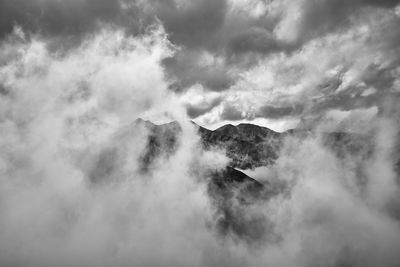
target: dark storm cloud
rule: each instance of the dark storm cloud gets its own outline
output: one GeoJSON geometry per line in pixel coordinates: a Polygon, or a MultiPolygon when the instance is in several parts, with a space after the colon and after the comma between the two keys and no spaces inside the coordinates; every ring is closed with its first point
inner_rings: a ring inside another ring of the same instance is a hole
{"type": "MultiPolygon", "coordinates": [[[[381,93],[377,93],[366,96],[352,96],[343,93],[331,96],[327,96],[315,101],[311,101],[310,103],[303,103],[290,106],[285,105],[277,106],[266,105],[260,108],[256,113],[255,117],[258,117],[272,119],[282,119],[286,117],[299,117],[303,115],[320,115],[327,111],[336,109],[338,110],[349,111],[354,109],[367,108],[381,104],[384,98],[388,96],[388,94],[381,93]]],[[[392,94],[392,97],[399,97],[395,94],[392,94]]]]}
{"type": "MultiPolygon", "coordinates": [[[[301,13],[298,21],[293,25],[298,36],[296,40],[288,40],[280,37],[276,30],[278,25],[287,18],[278,16],[272,12],[266,12],[263,16],[255,18],[245,17],[242,13],[229,10],[229,4],[225,1],[208,1],[204,0],[195,2],[184,2],[180,4],[175,1],[151,1],[151,12],[161,20],[166,28],[173,42],[184,47],[184,52],[164,62],[169,76],[175,78],[176,82],[172,88],[177,91],[183,91],[195,83],[200,83],[208,89],[215,91],[227,90],[238,78],[230,72],[230,68],[245,69],[251,67],[262,59],[271,54],[280,52],[291,53],[299,49],[310,40],[347,26],[351,24],[351,17],[364,7],[371,7],[392,8],[399,1],[367,1],[357,0],[353,1],[335,0],[314,2],[306,1],[298,1],[301,13]],[[224,63],[217,66],[201,66],[201,57],[192,55],[203,51],[209,52],[214,56],[218,55],[225,59],[224,63]]],[[[395,46],[399,38],[396,34],[396,30],[388,31],[383,38],[391,39],[395,46]]],[[[289,10],[289,3],[282,2],[285,9],[289,10]]],[[[290,18],[296,14],[289,13],[285,15],[290,18]]],[[[396,29],[397,24],[390,28],[396,29]]]]}
{"type": "Polygon", "coordinates": [[[234,121],[246,119],[247,120],[252,120],[256,118],[262,118],[278,120],[288,118],[288,117],[297,118],[304,116],[309,118],[311,117],[320,116],[331,110],[336,110],[349,111],[357,109],[363,109],[376,106],[379,109],[387,99],[400,100],[400,93],[383,91],[378,92],[367,95],[361,95],[360,93],[353,95],[347,92],[329,95],[326,95],[318,99],[313,99],[309,101],[299,101],[290,105],[288,104],[278,104],[274,105],[268,104],[258,107],[254,113],[244,112],[240,107],[229,104],[225,104],[221,115],[221,120],[227,120],[234,121]]]}
{"type": "MultiPolygon", "coordinates": [[[[349,111],[354,109],[367,108],[381,104],[383,99],[388,96],[385,94],[378,93],[365,96],[352,97],[346,94],[343,94],[327,97],[307,103],[301,103],[294,105],[265,105],[257,109],[257,110],[254,114],[250,114],[243,112],[238,108],[231,105],[226,105],[221,115],[221,119],[233,121],[246,119],[251,120],[257,118],[262,118],[278,120],[290,117],[313,116],[319,116],[330,110],[338,110],[349,111]]],[[[393,93],[392,97],[400,97],[393,93]]]]}
{"type": "MultiPolygon", "coordinates": [[[[19,25],[24,31],[41,33],[46,36],[59,37],[56,46],[67,44],[66,38],[72,38],[79,43],[87,34],[96,31],[99,23],[121,27],[130,33],[137,33],[158,20],[163,25],[171,42],[179,47],[178,51],[170,57],[163,60],[163,66],[170,81],[170,89],[176,92],[183,92],[195,84],[201,84],[205,90],[216,91],[230,91],[239,80],[241,74],[275,53],[282,53],[282,56],[299,53],[312,40],[316,40],[332,32],[339,32],[344,29],[351,29],[354,17],[359,15],[366,8],[383,11],[395,7],[400,1],[396,0],[375,1],[371,0],[273,1],[264,1],[258,2],[271,6],[257,16],[252,16],[244,10],[233,9],[234,3],[227,0],[194,0],[190,1],[160,0],[139,1],[133,0],[74,0],[70,1],[52,0],[0,0],[0,39],[13,31],[14,25],[19,25]],[[283,25],[295,31],[297,38],[287,40],[280,35],[279,28],[283,25]],[[299,16],[295,23],[290,22],[295,14],[299,16]],[[211,62],[204,63],[204,57],[212,58],[211,62]],[[292,6],[299,6],[293,14],[292,6]]],[[[392,14],[392,18],[376,28],[369,41],[380,51],[392,51],[394,61],[388,66],[379,64],[370,66],[360,79],[366,86],[380,90],[387,90],[393,87],[397,78],[395,69],[398,64],[396,52],[400,43],[400,19],[392,14]]],[[[280,118],[301,114],[303,110],[299,102],[292,105],[282,105],[276,104],[263,106],[251,114],[243,112],[232,106],[225,106],[221,118],[232,120],[257,117],[280,118]]],[[[326,99],[316,106],[315,110],[322,110],[325,103],[327,108],[344,106],[346,109],[353,105],[358,106],[367,101],[360,95],[349,97],[348,92],[338,96],[331,95],[341,85],[341,78],[336,81],[329,81],[320,91],[326,99]],[[361,99],[356,101],[349,101],[354,97],[361,99]]],[[[206,113],[212,109],[213,105],[205,107],[188,106],[188,113],[193,118],[206,113]]]]}
{"type": "Polygon", "coordinates": [[[77,0],[73,1],[37,0],[0,0],[0,37],[10,33],[15,25],[20,25],[24,30],[28,30],[45,34],[55,35],[70,34],[78,35],[93,29],[98,21],[113,22],[120,20],[122,11],[119,0],[77,0]]]}
{"type": "Polygon", "coordinates": [[[199,63],[202,60],[200,51],[192,51],[184,50],[178,52],[172,57],[168,58],[163,61],[163,64],[166,68],[167,75],[174,80],[173,90],[177,91],[181,91],[197,83],[202,84],[207,89],[214,91],[219,91],[227,89],[233,82],[233,77],[230,76],[224,66],[214,64],[203,66],[199,63]]]}
{"type": "MultiPolygon", "coordinates": [[[[378,48],[383,51],[395,50],[395,54],[391,57],[391,61],[398,60],[399,56],[398,50],[400,49],[400,16],[395,16],[383,24],[375,26],[373,31],[377,32],[372,41],[377,44],[378,48]]],[[[397,64],[400,62],[396,62],[393,64],[397,64]]]]}
{"type": "Polygon", "coordinates": [[[393,7],[400,3],[400,1],[398,0],[364,0],[360,2],[371,5],[375,6],[388,7],[393,7]]]}
{"type": "Polygon", "coordinates": [[[149,2],[149,13],[160,19],[169,35],[169,39],[174,43],[182,47],[181,51],[171,58],[165,60],[164,64],[166,67],[167,75],[176,81],[171,88],[176,91],[183,91],[195,83],[200,83],[207,89],[215,91],[219,91],[227,89],[232,84],[232,79],[227,73],[227,69],[223,66],[201,66],[201,52],[208,51],[214,52],[216,47],[220,46],[220,44],[216,35],[224,24],[227,10],[227,0],[212,0],[184,1],[180,2],[171,0],[165,1],[155,0],[149,2]]]}
{"type": "MultiPolygon", "coordinates": [[[[354,0],[350,1],[346,0],[324,0],[322,1],[299,1],[298,3],[301,14],[299,18],[296,22],[297,32],[297,36],[296,40],[292,40],[300,46],[311,39],[349,25],[351,22],[351,15],[357,14],[363,7],[369,7],[392,8],[397,5],[400,1],[396,0],[378,1],[380,0],[354,0]]],[[[297,14],[287,14],[288,18],[297,14]]]]}
{"type": "Polygon", "coordinates": [[[313,103],[309,112],[311,114],[319,114],[329,110],[336,109],[346,111],[350,111],[354,109],[369,108],[375,106],[380,107],[386,99],[390,98],[393,99],[399,99],[400,95],[399,93],[391,93],[380,92],[364,96],[359,95],[357,96],[351,96],[347,94],[340,94],[326,97],[320,100],[313,103]]]}
{"type": "Polygon", "coordinates": [[[229,46],[230,48],[230,52],[235,53],[255,52],[262,53],[268,53],[276,51],[280,48],[280,44],[275,38],[272,33],[263,28],[255,27],[246,30],[235,37],[231,41],[229,46]]]}
{"type": "Polygon", "coordinates": [[[161,1],[156,0],[144,2],[111,0],[80,0],[68,1],[46,0],[0,0],[0,38],[4,37],[12,32],[15,26],[19,26],[26,32],[40,33],[45,36],[56,37],[50,45],[56,49],[79,44],[86,34],[96,31],[100,23],[122,27],[128,32],[134,34],[140,32],[149,25],[159,20],[165,28],[169,36],[170,41],[182,47],[183,51],[174,58],[165,61],[167,74],[177,80],[172,88],[179,91],[196,83],[200,83],[209,89],[219,91],[227,88],[232,82],[225,69],[217,66],[204,68],[198,65],[199,57],[189,55],[195,53],[191,48],[197,48],[201,50],[213,39],[213,35],[223,26],[227,5],[225,0],[184,1],[180,3],[171,0],[161,1]]]}
{"type": "Polygon", "coordinates": [[[397,60],[387,66],[383,66],[375,63],[368,65],[360,77],[360,86],[349,85],[338,92],[339,87],[343,85],[343,73],[332,79],[322,86],[319,91],[323,93],[323,97],[309,103],[310,107],[309,112],[314,113],[319,113],[327,110],[338,109],[348,111],[353,109],[366,108],[374,106],[380,106],[385,98],[389,97],[397,99],[398,97],[398,93],[393,92],[394,86],[397,78],[396,76],[397,60]],[[368,88],[376,91],[369,94],[364,94],[368,88]]]}
{"type": "Polygon", "coordinates": [[[175,58],[165,62],[168,74],[176,79],[175,88],[182,89],[199,82],[209,89],[219,91],[227,88],[231,83],[231,79],[224,69],[219,66],[205,68],[198,65],[199,58],[188,55],[196,53],[192,48],[204,49],[211,41],[215,42],[214,36],[223,25],[228,3],[224,0],[181,1],[181,3],[172,0],[162,1],[157,0],[144,2],[125,0],[79,0],[69,1],[47,0],[0,0],[0,39],[13,32],[14,26],[19,26],[27,33],[38,33],[47,37],[55,37],[50,45],[56,49],[79,44],[86,34],[97,30],[100,23],[124,28],[129,33],[137,33],[142,31],[149,25],[159,20],[167,31],[170,41],[182,47],[184,51],[175,58]]]}
{"type": "Polygon", "coordinates": [[[171,0],[151,0],[149,4],[151,12],[159,18],[163,23],[167,31],[169,32],[171,40],[175,43],[191,47],[201,47],[210,40],[208,39],[217,32],[223,24],[227,6],[226,0],[209,0],[187,1],[181,1],[179,2],[171,0]]]}
{"type": "Polygon", "coordinates": [[[280,119],[289,116],[298,116],[303,110],[303,106],[301,105],[294,105],[292,106],[286,105],[278,106],[266,105],[257,110],[256,117],[260,117],[272,119],[280,119]]]}
{"type": "Polygon", "coordinates": [[[8,91],[5,86],[1,83],[0,84],[0,95],[7,95],[8,93],[8,91]]]}
{"type": "Polygon", "coordinates": [[[198,105],[200,106],[192,105],[187,105],[186,107],[188,116],[193,119],[194,118],[198,117],[208,112],[221,103],[222,99],[221,97],[215,99],[209,103],[205,105],[198,105]]]}
{"type": "Polygon", "coordinates": [[[238,108],[234,106],[229,104],[225,104],[223,108],[223,110],[220,116],[221,120],[228,120],[233,121],[245,119],[251,119],[255,118],[253,116],[249,116],[245,114],[238,108]]]}
{"type": "MultiPolygon", "coordinates": [[[[200,83],[207,89],[214,91],[226,90],[234,83],[237,78],[230,70],[238,65],[242,64],[243,58],[237,57],[245,53],[264,53],[273,52],[281,49],[281,43],[275,40],[271,32],[277,22],[275,17],[268,16],[252,17],[242,10],[232,10],[233,3],[225,0],[173,1],[166,1],[152,0],[148,4],[147,12],[159,18],[168,32],[170,40],[175,44],[179,45],[182,49],[179,53],[164,62],[169,77],[174,78],[177,82],[172,88],[177,91],[183,91],[195,83],[200,83]],[[211,65],[203,66],[201,56],[204,52],[213,57],[220,57],[221,61],[218,65],[211,65]]],[[[252,58],[251,62],[255,62],[252,58]]]]}
{"type": "Polygon", "coordinates": [[[371,64],[362,75],[362,79],[365,84],[374,88],[378,88],[382,91],[383,90],[389,89],[393,86],[396,79],[396,77],[394,73],[393,72],[393,66],[386,67],[382,67],[377,64],[371,64]]]}
{"type": "MultiPolygon", "coordinates": [[[[357,0],[353,1],[335,0],[317,2],[303,1],[293,2],[293,6],[296,2],[300,7],[299,19],[293,26],[298,35],[298,39],[293,42],[280,37],[276,27],[286,19],[283,15],[278,20],[270,14],[265,15],[269,19],[251,19],[245,20],[233,12],[226,12],[225,17],[225,24],[217,26],[216,31],[209,31],[203,35],[206,39],[200,43],[201,47],[186,41],[182,34],[190,34],[181,30],[180,43],[186,45],[186,51],[165,62],[168,74],[177,80],[175,89],[182,91],[196,83],[200,83],[207,89],[215,91],[226,90],[231,90],[239,79],[240,71],[247,71],[267,57],[276,53],[284,52],[289,58],[291,54],[301,53],[302,49],[311,41],[326,37],[330,32],[339,35],[351,29],[358,23],[368,23],[365,16],[372,12],[384,12],[392,14],[389,19],[370,24],[372,37],[366,40],[367,44],[372,50],[383,52],[389,65],[380,63],[368,67],[358,78],[364,85],[356,89],[351,89],[352,84],[348,85],[343,84],[343,77],[352,63],[344,62],[341,67],[343,71],[338,76],[326,81],[325,84],[317,85],[318,94],[323,96],[317,101],[302,98],[291,103],[267,105],[259,107],[254,111],[248,112],[242,109],[241,105],[225,105],[220,116],[220,120],[235,120],[259,118],[282,119],[289,117],[298,117],[306,113],[315,113],[328,111],[333,109],[348,110],[378,105],[385,91],[393,87],[397,78],[396,69],[398,62],[396,53],[400,39],[399,29],[400,25],[399,19],[387,10],[397,5],[400,1],[367,1],[357,0]],[[197,51],[208,51],[213,56],[218,55],[225,59],[221,65],[200,66],[201,57],[189,55],[202,53],[197,51]],[[368,87],[381,91],[379,94],[361,95],[368,87]],[[235,23],[236,32],[230,30],[229,23],[235,23]],[[342,92],[336,93],[339,87],[342,92]],[[234,67],[236,72],[231,72],[234,67]]],[[[190,109],[191,115],[204,114],[205,109],[190,109]]],[[[282,2],[286,10],[290,10],[288,2],[282,2]]],[[[289,12],[286,16],[291,16],[296,15],[289,12]]],[[[349,40],[345,42],[352,42],[356,40],[349,40]]]]}

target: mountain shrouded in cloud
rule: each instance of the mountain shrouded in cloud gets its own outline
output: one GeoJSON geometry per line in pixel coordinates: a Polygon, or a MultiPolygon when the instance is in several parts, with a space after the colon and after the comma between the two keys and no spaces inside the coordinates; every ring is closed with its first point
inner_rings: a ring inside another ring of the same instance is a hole
{"type": "Polygon", "coordinates": [[[400,2],[364,0],[109,0],[0,0],[0,266],[56,267],[61,266],[196,266],[359,267],[400,266],[400,135],[399,131],[400,61],[400,2]]]}

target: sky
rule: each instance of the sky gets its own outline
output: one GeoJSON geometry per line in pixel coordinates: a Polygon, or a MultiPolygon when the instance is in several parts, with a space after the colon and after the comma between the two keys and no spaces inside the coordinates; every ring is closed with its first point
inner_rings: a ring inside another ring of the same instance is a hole
{"type": "Polygon", "coordinates": [[[0,0],[0,266],[59,267],[159,266],[164,267],[241,267],[245,266],[308,267],[400,267],[400,208],[399,144],[400,107],[398,103],[400,91],[400,2],[393,0],[259,0],[11,0],[0,0]],[[224,170],[230,163],[223,148],[204,149],[201,145],[198,130],[189,120],[212,129],[226,123],[252,122],[279,131],[297,127],[311,130],[299,135],[285,135],[275,164],[243,171],[278,192],[244,207],[236,198],[226,204],[239,222],[239,231],[229,230],[221,234],[221,213],[207,188],[212,172],[224,170]],[[177,140],[177,148],[168,156],[159,156],[147,173],[143,171],[143,155],[150,135],[144,124],[132,123],[139,117],[158,123],[178,120],[182,129],[177,140]],[[355,155],[351,146],[338,154],[324,144],[324,136],[331,131],[358,132],[362,146],[355,155]]]}
{"type": "MultiPolygon", "coordinates": [[[[334,118],[338,123],[346,117],[362,117],[374,112],[379,113],[386,98],[399,98],[399,78],[400,11],[399,0],[321,0],[317,1],[295,0],[198,0],[194,1],[172,0],[72,0],[68,1],[50,0],[0,0],[0,39],[5,40],[17,29],[24,33],[24,38],[44,38],[51,53],[63,53],[80,46],[86,40],[104,28],[118,29],[130,36],[139,36],[155,25],[162,26],[173,52],[162,59],[161,65],[170,91],[175,93],[185,107],[189,117],[199,124],[211,128],[227,123],[252,122],[281,131],[289,128],[304,127],[327,118],[334,118]]],[[[169,120],[156,116],[153,120],[169,120]]]]}

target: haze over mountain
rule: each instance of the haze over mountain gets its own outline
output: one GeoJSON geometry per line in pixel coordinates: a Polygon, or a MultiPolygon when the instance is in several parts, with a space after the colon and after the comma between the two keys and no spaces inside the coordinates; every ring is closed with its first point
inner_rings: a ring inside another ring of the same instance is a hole
{"type": "MultiPolygon", "coordinates": [[[[236,126],[229,124],[213,130],[202,127],[192,122],[200,137],[204,149],[219,149],[225,152],[227,157],[230,159],[229,166],[233,168],[245,170],[265,166],[272,165],[278,157],[285,138],[293,136],[303,138],[315,134],[309,130],[298,130],[294,129],[279,133],[265,127],[247,123],[243,123],[236,126]]],[[[137,119],[130,127],[139,127],[144,126],[149,132],[149,138],[146,147],[146,152],[143,157],[144,168],[148,167],[155,157],[162,153],[170,154],[177,149],[179,136],[182,130],[179,123],[175,121],[169,123],[157,125],[147,120],[137,119]]],[[[322,143],[337,153],[338,157],[344,157],[348,154],[355,156],[359,155],[366,157],[372,153],[373,147],[373,141],[368,134],[363,134],[344,132],[323,132],[321,135],[322,143]]]]}
{"type": "MultiPolygon", "coordinates": [[[[298,130],[292,130],[281,133],[253,124],[225,125],[213,131],[197,125],[191,122],[200,137],[199,144],[206,150],[218,150],[225,154],[229,160],[227,166],[221,169],[213,169],[208,166],[203,166],[202,172],[209,181],[207,182],[208,192],[217,210],[215,214],[218,218],[217,225],[218,231],[223,235],[234,234],[248,242],[257,242],[265,237],[265,228],[257,225],[268,225],[268,217],[259,214],[252,216],[245,217],[242,209],[247,209],[258,202],[267,200],[289,191],[288,186],[285,182],[269,181],[258,181],[244,174],[241,170],[272,166],[279,157],[286,138],[293,138],[306,139],[315,134],[310,131],[298,130]]],[[[158,159],[172,157],[179,149],[182,130],[181,125],[176,121],[159,125],[141,119],[137,119],[118,134],[118,138],[133,134],[138,131],[145,129],[148,135],[139,159],[139,167],[142,173],[150,172],[157,167],[158,159]]],[[[371,137],[367,135],[341,132],[334,132],[330,133],[321,133],[321,144],[333,151],[340,160],[352,159],[359,160],[355,167],[359,169],[363,161],[367,161],[373,153],[374,147],[371,137]]],[[[109,165],[100,161],[98,168],[109,165]]],[[[363,174],[359,172],[359,178],[361,182],[363,174]]]]}
{"type": "Polygon", "coordinates": [[[400,262],[400,0],[22,0],[0,0],[0,267],[262,267],[399,267],[400,262]]]}

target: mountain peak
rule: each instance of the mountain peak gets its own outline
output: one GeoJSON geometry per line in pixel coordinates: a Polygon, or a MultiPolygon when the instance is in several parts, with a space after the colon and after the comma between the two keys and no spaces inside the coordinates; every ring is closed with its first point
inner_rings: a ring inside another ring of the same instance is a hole
{"type": "Polygon", "coordinates": [[[143,125],[149,127],[149,126],[151,127],[155,126],[155,124],[148,120],[145,120],[141,118],[138,118],[131,124],[136,125],[143,125]]]}
{"type": "Polygon", "coordinates": [[[216,130],[231,129],[236,128],[234,125],[230,124],[226,124],[222,126],[216,129],[216,130]]]}

